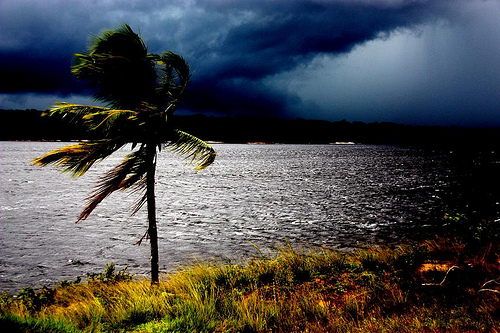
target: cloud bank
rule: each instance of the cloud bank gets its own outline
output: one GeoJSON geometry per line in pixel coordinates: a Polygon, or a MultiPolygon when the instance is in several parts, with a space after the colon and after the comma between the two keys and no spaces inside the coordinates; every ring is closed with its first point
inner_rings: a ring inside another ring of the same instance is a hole
{"type": "Polygon", "coordinates": [[[84,85],[70,75],[72,54],[86,50],[90,37],[105,29],[127,23],[142,36],[153,54],[171,50],[184,56],[194,71],[189,97],[183,107],[187,110],[217,114],[245,114],[332,119],[339,117],[355,120],[390,120],[419,123],[444,121],[427,117],[431,103],[424,102],[427,95],[445,112],[453,112],[454,99],[467,94],[469,103],[462,112],[469,110],[498,111],[499,94],[492,86],[499,86],[500,52],[498,14],[500,7],[497,1],[423,0],[372,0],[222,1],[112,1],[3,0],[0,5],[0,95],[10,97],[23,94],[68,96],[89,94],[84,85]],[[374,96],[393,94],[397,99],[388,98],[386,104],[382,99],[370,98],[368,92],[374,96]],[[412,82],[406,90],[401,91],[401,80],[412,82]],[[404,75],[394,75],[391,66],[397,66],[404,75]],[[397,60],[392,52],[396,49],[401,52],[397,60]],[[464,88],[456,80],[466,80],[464,88]],[[437,44],[423,46],[419,41],[437,44]],[[365,69],[346,68],[345,64],[365,69]],[[364,96],[366,103],[361,102],[358,96],[364,96]],[[401,117],[409,108],[412,113],[401,117]],[[344,75],[344,86],[338,75],[344,75]],[[402,45],[407,42],[407,53],[402,45]]]}

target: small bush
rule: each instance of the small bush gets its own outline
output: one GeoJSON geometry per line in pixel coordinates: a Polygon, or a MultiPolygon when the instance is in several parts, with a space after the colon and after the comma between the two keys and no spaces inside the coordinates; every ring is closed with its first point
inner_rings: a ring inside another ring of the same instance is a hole
{"type": "Polygon", "coordinates": [[[500,238],[500,220],[487,220],[474,215],[468,216],[464,214],[456,213],[451,213],[449,214],[445,214],[443,220],[447,229],[447,233],[454,237],[459,239],[462,243],[466,245],[468,251],[471,252],[477,251],[481,248],[487,246],[491,243],[499,242],[500,238]]]}
{"type": "Polygon", "coordinates": [[[134,276],[125,271],[129,268],[127,266],[115,273],[115,263],[111,263],[106,265],[104,272],[100,273],[87,273],[88,281],[91,282],[98,281],[107,284],[114,284],[112,283],[131,281],[134,276]]]}
{"type": "Polygon", "coordinates": [[[54,303],[55,290],[47,287],[43,286],[37,293],[33,288],[29,287],[22,288],[20,293],[17,296],[21,302],[29,312],[37,312],[43,307],[49,306],[54,303]]]}

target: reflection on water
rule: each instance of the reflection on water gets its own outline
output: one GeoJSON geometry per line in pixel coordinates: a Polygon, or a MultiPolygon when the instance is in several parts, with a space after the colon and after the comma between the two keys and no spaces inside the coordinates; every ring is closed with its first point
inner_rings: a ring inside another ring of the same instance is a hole
{"type": "MultiPolygon", "coordinates": [[[[212,166],[201,172],[194,172],[192,167],[167,152],[162,152],[158,163],[157,182],[157,201],[160,251],[160,268],[165,271],[189,260],[216,258],[227,260],[240,260],[256,254],[253,244],[265,249],[283,243],[285,237],[294,244],[349,247],[393,240],[419,232],[431,225],[451,207],[448,198],[453,197],[462,180],[446,155],[429,154],[419,150],[382,146],[236,145],[221,144],[215,146],[219,156],[212,166]]],[[[72,179],[49,167],[43,168],[30,165],[31,159],[63,144],[53,143],[1,142],[0,147],[1,214],[0,219],[0,289],[16,290],[25,285],[51,284],[63,279],[72,280],[89,272],[101,271],[106,263],[115,262],[118,266],[129,265],[129,270],[138,274],[149,274],[149,245],[133,246],[147,229],[146,212],[142,211],[131,217],[129,213],[136,197],[125,192],[113,195],[103,202],[85,222],[74,223],[96,178],[111,166],[118,163],[125,150],[98,165],[82,178],[72,179]]]]}

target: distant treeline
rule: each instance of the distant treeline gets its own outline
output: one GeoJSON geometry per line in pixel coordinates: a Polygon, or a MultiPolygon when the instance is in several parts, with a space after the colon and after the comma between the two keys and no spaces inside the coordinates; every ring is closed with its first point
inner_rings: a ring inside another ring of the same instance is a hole
{"type": "MultiPolygon", "coordinates": [[[[377,123],[349,122],[344,120],[335,122],[303,119],[287,120],[275,118],[253,117],[249,116],[217,117],[201,115],[175,116],[172,120],[176,122],[175,126],[208,141],[217,141],[229,143],[244,143],[251,142],[274,143],[299,143],[320,144],[340,142],[350,142],[370,144],[403,144],[423,146],[456,147],[468,147],[480,145],[484,148],[499,146],[500,128],[469,128],[426,126],[411,126],[385,122],[377,123]]],[[[1,110],[0,140],[56,140],[67,141],[93,138],[93,133],[88,133],[60,118],[42,116],[42,111],[31,109],[29,110],[1,110]]]]}

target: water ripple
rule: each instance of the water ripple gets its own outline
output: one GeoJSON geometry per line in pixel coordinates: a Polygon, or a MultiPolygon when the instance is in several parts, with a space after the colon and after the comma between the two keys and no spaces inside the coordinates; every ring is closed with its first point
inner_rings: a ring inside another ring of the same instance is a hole
{"type": "MultiPolygon", "coordinates": [[[[215,145],[219,156],[213,166],[201,172],[194,172],[190,166],[167,153],[160,154],[157,176],[157,199],[161,270],[166,271],[188,260],[215,258],[231,261],[244,259],[256,254],[254,244],[265,250],[288,239],[293,244],[348,247],[394,239],[428,226],[449,207],[444,197],[461,181],[445,155],[430,155],[418,150],[380,146],[234,145],[215,145]]],[[[147,274],[149,267],[149,245],[133,246],[147,229],[146,213],[142,211],[130,217],[131,207],[136,198],[125,193],[116,193],[102,203],[86,221],[74,224],[97,177],[117,163],[129,150],[124,150],[90,170],[84,177],[74,180],[51,168],[40,168],[30,164],[32,159],[62,144],[56,143],[1,142],[0,149],[1,210],[0,215],[0,287],[4,290],[16,290],[25,285],[39,285],[84,276],[88,272],[102,271],[106,263],[113,262],[120,266],[128,265],[136,274],[147,274]]]]}

